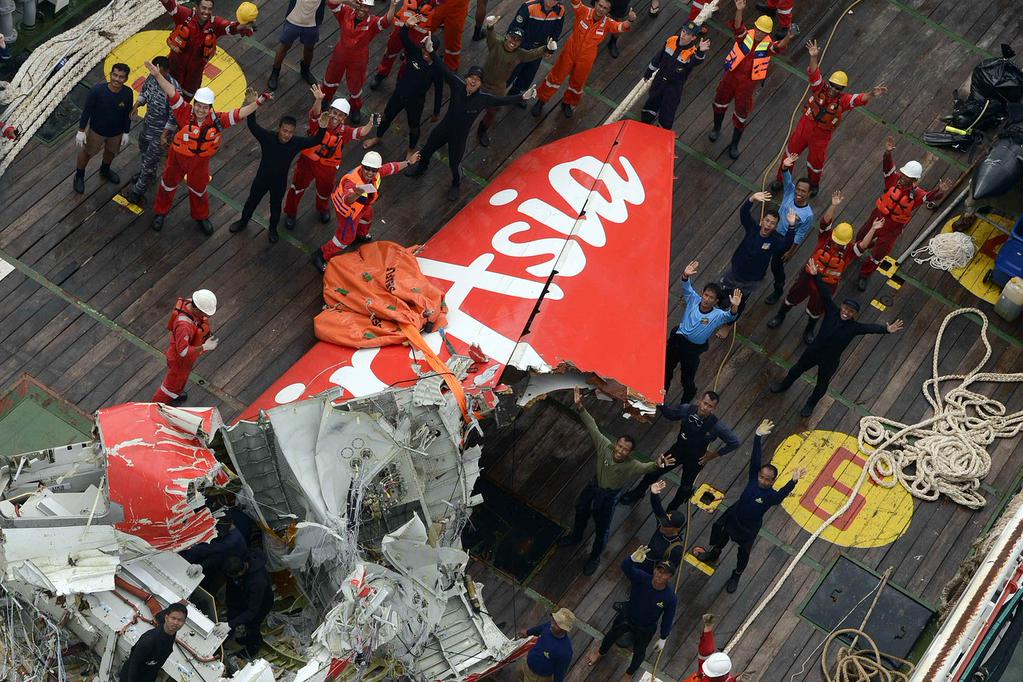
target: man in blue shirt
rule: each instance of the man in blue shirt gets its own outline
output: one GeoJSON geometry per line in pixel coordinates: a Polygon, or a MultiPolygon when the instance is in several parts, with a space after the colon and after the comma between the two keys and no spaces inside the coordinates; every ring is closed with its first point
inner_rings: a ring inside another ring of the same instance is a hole
{"type": "Polygon", "coordinates": [[[735,320],[743,295],[740,289],[732,290],[729,300],[731,305],[728,311],[718,307],[725,297],[724,291],[717,283],[709,283],[704,286],[702,295],[697,293],[691,284],[691,278],[698,273],[699,261],[692,261],[685,268],[682,279],[683,295],[686,305],[682,319],[677,327],[670,335],[667,343],[665,369],[665,395],[669,390],[675,367],[681,364],[681,378],[683,386],[682,403],[687,403],[696,395],[697,389],[695,381],[700,356],[708,347],[708,341],[718,328],[735,320]]]}
{"type": "Polygon", "coordinates": [[[654,646],[658,651],[662,650],[670,633],[675,613],[677,602],[671,581],[675,569],[670,563],[664,562],[657,564],[652,575],[638,567],[645,559],[648,549],[641,546],[635,553],[625,558],[621,566],[631,585],[629,600],[621,608],[597,650],[591,651],[587,657],[587,664],[592,667],[611,647],[620,637],[628,632],[632,634],[632,657],[622,682],[629,681],[643,662],[648,644],[656,632],[660,621],[660,637],[654,646]]]}
{"type": "Polygon", "coordinates": [[[799,155],[794,154],[788,154],[782,162],[782,183],[772,182],[771,187],[772,193],[784,188],[783,197],[779,210],[781,216],[796,215],[794,226],[786,219],[777,228],[778,234],[787,235],[794,230],[794,237],[790,237],[790,246],[784,254],[775,254],[771,262],[771,267],[774,280],[774,290],[765,300],[765,304],[772,305],[781,299],[784,291],[785,277],[784,266],[795,254],[800,246],[811,231],[815,213],[808,203],[811,192],[811,186],[808,178],[801,178],[793,183],[791,170],[799,155]]]}
{"type": "Polygon", "coordinates": [[[770,508],[777,505],[794,490],[796,484],[806,473],[805,469],[797,469],[792,473],[790,481],[778,491],[773,489],[778,473],[777,468],[770,464],[762,465],[762,441],[773,429],[774,423],[765,418],[756,429],[750,461],[748,482],[737,502],[725,512],[711,527],[710,548],[696,554],[696,558],[705,563],[717,562],[721,552],[730,539],[739,546],[736,567],[726,584],[726,591],[731,594],[736,591],[740,577],[748,563],[752,547],[762,525],[764,516],[770,508]]]}
{"type": "Polygon", "coordinates": [[[121,183],[118,174],[111,169],[110,165],[115,155],[128,144],[134,96],[131,88],[126,86],[130,71],[126,64],[116,62],[112,67],[108,81],[92,87],[88,94],[80,118],[76,141],[78,152],[73,183],[74,192],[84,194],[84,175],[89,160],[102,150],[102,161],[99,171],[101,177],[114,184],[121,183]]]}
{"type": "Polygon", "coordinates": [[[771,199],[771,194],[766,192],[756,192],[740,208],[740,220],[744,235],[732,256],[729,268],[720,278],[721,286],[727,290],[741,289],[743,302],[735,314],[740,315],[745,305],[757,291],[766,276],[768,268],[773,258],[782,256],[791,246],[794,233],[791,229],[787,237],[777,231],[779,223],[779,213],[773,209],[765,209],[761,216],[753,216],[754,203],[765,203],[771,199]]]}
{"type": "Polygon", "coordinates": [[[572,643],[568,634],[574,627],[575,617],[572,611],[566,608],[561,608],[552,614],[551,620],[529,629],[522,636],[532,636],[538,638],[520,666],[521,679],[525,682],[563,682],[573,657],[572,643]]]}

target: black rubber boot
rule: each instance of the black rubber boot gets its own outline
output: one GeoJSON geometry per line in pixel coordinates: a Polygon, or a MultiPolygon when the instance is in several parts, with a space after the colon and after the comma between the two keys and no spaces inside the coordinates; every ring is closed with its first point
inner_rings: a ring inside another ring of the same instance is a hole
{"type": "Polygon", "coordinates": [[[620,55],[620,50],[618,46],[617,39],[617,35],[612,35],[609,40],[607,44],[607,48],[609,53],[611,57],[617,59],[620,55]]]}
{"type": "Polygon", "coordinates": [[[768,305],[773,305],[777,303],[782,299],[784,292],[782,287],[775,287],[769,295],[765,299],[764,303],[768,305]]]}
{"type": "Polygon", "coordinates": [[[492,141],[491,137],[487,128],[486,129],[481,123],[478,129],[478,140],[480,145],[484,147],[489,147],[492,141]]]}
{"type": "Polygon", "coordinates": [[[721,548],[712,547],[695,554],[695,558],[704,563],[711,564],[715,563],[720,558],[721,548]]]}
{"type": "Polygon", "coordinates": [[[815,338],[815,330],[817,321],[815,318],[809,317],[803,333],[803,342],[808,345],[812,344],[815,338]]]}
{"type": "Polygon", "coordinates": [[[789,311],[792,307],[783,303],[776,314],[768,321],[767,325],[769,329],[774,329],[780,327],[789,311]]]}
{"type": "Polygon", "coordinates": [[[574,110],[573,106],[568,104],[562,103],[561,108],[562,108],[562,112],[565,118],[572,118],[574,114],[574,110]]]}
{"type": "Polygon", "coordinates": [[[734,160],[738,158],[740,154],[739,147],[739,142],[742,136],[743,131],[736,128],[733,128],[732,140],[729,149],[729,157],[734,160]]]}
{"type": "Polygon", "coordinates": [[[856,289],[861,292],[865,292],[867,288],[869,280],[867,277],[860,276],[857,280],[856,289]]]}
{"type": "Polygon", "coordinates": [[[713,129],[708,135],[708,139],[713,142],[717,141],[719,139],[724,117],[724,113],[720,114],[715,113],[713,119],[713,129]]]}
{"type": "Polygon", "coordinates": [[[289,230],[294,230],[296,224],[296,220],[294,216],[285,215],[284,222],[285,228],[289,230]]]}
{"type": "Polygon", "coordinates": [[[279,84],[280,68],[273,68],[270,75],[267,83],[267,87],[269,91],[274,91],[278,88],[279,84]]]}
{"type": "Polygon", "coordinates": [[[374,91],[380,88],[386,77],[378,73],[374,74],[369,83],[369,88],[374,91]]]}
{"type": "Polygon", "coordinates": [[[311,64],[304,62],[300,62],[300,74],[308,85],[314,85],[318,83],[318,81],[315,76],[311,73],[311,64]]]}
{"type": "Polygon", "coordinates": [[[99,172],[100,176],[112,183],[119,184],[121,180],[118,174],[111,169],[109,165],[104,164],[100,166],[99,172]]]}
{"type": "Polygon", "coordinates": [[[485,37],[485,28],[481,25],[476,25],[472,37],[472,42],[477,42],[483,40],[485,37]]]}
{"type": "Polygon", "coordinates": [[[532,117],[538,118],[542,116],[544,107],[544,102],[538,99],[537,100],[532,107],[531,111],[532,117]]]}
{"type": "Polygon", "coordinates": [[[214,234],[214,229],[211,223],[208,219],[203,219],[199,220],[196,220],[196,222],[201,231],[207,235],[211,235],[214,234]]]}
{"type": "Polygon", "coordinates": [[[229,230],[232,233],[237,233],[243,231],[247,227],[248,223],[248,219],[241,218],[230,225],[229,230]]]}
{"type": "MultiPolygon", "coordinates": [[[[326,224],[330,223],[333,215],[329,210],[318,213],[318,218],[322,224],[326,224]]],[[[292,226],[287,229],[293,229],[293,224],[292,226]]]]}
{"type": "Polygon", "coordinates": [[[84,176],[84,170],[76,170],[73,181],[73,188],[75,192],[80,194],[84,194],[85,189],[84,176]]]}
{"type": "Polygon", "coordinates": [[[327,266],[327,262],[322,253],[321,249],[317,248],[310,256],[310,260],[321,273],[325,273],[327,266]]]}
{"type": "Polygon", "coordinates": [[[155,231],[161,231],[164,225],[165,217],[166,216],[158,214],[154,215],[151,227],[155,231]]]}
{"type": "Polygon", "coordinates": [[[404,174],[408,177],[419,177],[426,173],[428,165],[425,159],[421,159],[418,163],[406,169],[404,174]]]}

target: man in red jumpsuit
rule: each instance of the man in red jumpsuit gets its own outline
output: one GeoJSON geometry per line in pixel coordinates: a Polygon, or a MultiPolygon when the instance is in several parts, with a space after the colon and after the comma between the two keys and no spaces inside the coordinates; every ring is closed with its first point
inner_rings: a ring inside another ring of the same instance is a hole
{"type": "Polygon", "coordinates": [[[784,51],[795,35],[791,32],[780,41],[776,42],[770,36],[774,23],[768,16],[760,16],[751,30],[743,24],[743,14],[747,0],[735,0],[736,10],[732,25],[736,41],[725,61],[725,73],[718,85],[713,104],[713,129],[709,135],[711,142],[719,138],[724,117],[730,103],[734,100],[732,140],[729,149],[729,156],[736,160],[739,155],[738,144],[753,108],[755,88],[765,80],[772,56],[784,51]]]}
{"type": "Polygon", "coordinates": [[[171,341],[166,353],[168,371],[162,383],[152,398],[152,402],[179,405],[187,399],[187,395],[184,391],[189,376],[198,358],[204,353],[215,349],[219,342],[212,337],[209,319],[216,312],[217,302],[216,296],[209,290],[201,289],[194,292],[190,299],[179,298],[176,302],[166,328],[171,332],[171,341]]]}
{"type": "Polygon", "coordinates": [[[443,28],[444,62],[450,70],[457,72],[459,68],[462,48],[462,35],[469,10],[469,0],[437,0],[430,16],[428,31],[435,33],[443,28]]]}
{"type": "MultiPolygon", "coordinates": [[[[810,197],[817,196],[832,134],[842,120],[844,113],[856,107],[864,105],[887,92],[887,87],[881,84],[864,93],[848,94],[843,91],[848,84],[848,78],[844,71],[835,71],[825,83],[819,68],[820,49],[815,41],[809,41],[806,48],[810,56],[808,71],[810,94],[803,113],[787,144],[787,155],[799,155],[808,148],[807,173],[810,184],[810,197]]],[[[779,192],[782,188],[782,168],[779,167],[777,177],[771,186],[771,192],[779,192]]]]}
{"type": "MultiPolygon", "coordinates": [[[[326,132],[320,144],[302,152],[298,159],[284,205],[285,227],[290,230],[294,228],[299,204],[309,185],[315,183],[316,207],[321,223],[328,224],[333,214],[329,202],[330,196],[336,186],[336,174],[341,162],[344,144],[353,140],[365,138],[373,129],[373,120],[360,128],[345,124],[351,107],[347,101],[339,98],[334,100],[326,116],[326,132]]],[[[321,129],[323,92],[316,84],[310,87],[315,100],[308,117],[308,135],[315,135],[321,129]]]]}
{"type": "Polygon", "coordinates": [[[253,36],[253,29],[236,21],[230,21],[213,15],[213,0],[200,0],[194,9],[180,5],[176,0],[160,0],[176,26],[166,41],[169,48],[170,73],[180,85],[185,100],[190,102],[201,85],[204,68],[216,52],[218,38],[225,35],[253,36]]]}
{"type": "Polygon", "coordinates": [[[755,9],[765,15],[774,15],[780,28],[779,33],[783,34],[788,32],[792,24],[792,13],[794,8],[795,0],[766,0],[766,2],[756,4],[755,9]]]}
{"type": "Polygon", "coordinates": [[[429,25],[434,6],[433,1],[419,0],[405,0],[400,11],[396,16],[393,27],[389,35],[384,54],[374,76],[370,81],[369,86],[372,91],[378,89],[391,71],[396,60],[403,55],[405,48],[401,38],[401,31],[411,17],[417,17],[417,21],[408,25],[410,36],[414,44],[420,44],[429,32],[429,25]]]}
{"type": "Polygon", "coordinates": [[[536,94],[538,98],[532,109],[533,116],[538,118],[542,115],[544,106],[557,92],[565,78],[569,77],[569,84],[562,101],[562,109],[565,117],[571,117],[575,107],[579,102],[601,44],[607,36],[629,31],[637,16],[631,7],[625,21],[614,21],[607,16],[611,8],[610,0],[596,0],[593,7],[586,7],[581,0],[572,0],[571,5],[574,15],[574,27],[565,47],[536,94]]]}
{"type": "Polygon", "coordinates": [[[373,5],[373,0],[328,0],[328,5],[339,23],[339,37],[327,67],[322,88],[325,98],[332,99],[344,77],[346,81],[351,109],[347,120],[356,125],[361,121],[361,108],[363,104],[363,90],[367,75],[370,42],[392,23],[397,7],[402,0],[393,0],[385,16],[370,16],[370,9],[373,5]]]}
{"type": "Polygon", "coordinates": [[[921,164],[916,161],[910,161],[896,171],[892,153],[896,146],[894,137],[887,136],[882,166],[885,191],[875,203],[875,208],[861,227],[857,235],[857,240],[861,240],[871,228],[874,221],[880,218],[885,221],[869,247],[869,257],[862,263],[856,288],[861,292],[866,290],[869,278],[891,251],[906,225],[910,222],[917,208],[925,202],[939,203],[953,185],[952,181],[944,178],[940,180],[937,189],[928,191],[921,188],[918,183],[923,171],[921,164]]]}
{"type": "Polygon", "coordinates": [[[717,652],[714,633],[715,621],[715,616],[709,612],[702,616],[704,625],[699,644],[698,655],[698,672],[684,678],[683,682],[742,682],[746,677],[745,673],[737,675],[731,675],[732,663],[729,656],[723,652],[717,652]]]}
{"type": "Polygon", "coordinates": [[[373,218],[373,206],[379,195],[379,186],[383,177],[399,172],[412,164],[418,163],[420,156],[419,152],[414,152],[404,161],[383,163],[379,152],[371,151],[365,154],[359,167],[343,176],[331,198],[337,215],[338,225],[335,235],[312,254],[311,259],[321,273],[325,271],[329,260],[356,241],[367,241],[371,239],[369,232],[373,218]]]}
{"type": "Polygon", "coordinates": [[[209,221],[209,202],[206,189],[209,182],[209,162],[221,145],[223,130],[240,122],[273,96],[266,92],[250,103],[227,113],[213,111],[214,93],[208,88],[200,88],[196,91],[193,103],[188,103],[169,81],[161,73],[158,67],[147,61],[145,65],[167,97],[171,112],[179,128],[170,141],[170,130],[164,130],[162,143],[170,142],[167,161],[155,201],[152,228],[159,232],[163,227],[166,214],[170,211],[177,188],[182,179],[186,179],[189,191],[191,215],[205,234],[213,234],[213,228],[209,221]]]}

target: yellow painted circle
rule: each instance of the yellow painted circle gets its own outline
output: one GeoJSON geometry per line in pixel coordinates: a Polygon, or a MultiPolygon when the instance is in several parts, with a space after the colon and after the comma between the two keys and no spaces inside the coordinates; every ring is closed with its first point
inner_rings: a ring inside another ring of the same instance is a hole
{"type": "MultiPolygon", "coordinates": [[[[119,62],[127,64],[130,69],[129,82],[137,97],[148,74],[143,62],[160,55],[167,55],[169,51],[166,41],[171,32],[164,30],[149,30],[135,34],[116,47],[104,61],[104,73],[108,75],[113,65],[119,62]]],[[[213,58],[205,67],[202,85],[213,89],[216,95],[215,110],[227,111],[244,105],[247,83],[243,70],[218,41],[218,48],[213,58]]],[[[144,116],[145,106],[139,110],[139,116],[144,116]]]]}
{"type": "MultiPolygon", "coordinates": [[[[1007,232],[1002,232],[987,222],[977,219],[972,227],[966,232],[972,239],[976,248],[975,256],[965,268],[959,268],[949,271],[959,284],[976,296],[992,304],[997,303],[1002,289],[990,281],[985,282],[984,278],[994,267],[995,261],[992,255],[996,255],[1014,226],[1014,222],[1007,218],[995,215],[986,215],[985,218],[1002,226],[1007,232]]],[[[951,232],[953,225],[960,216],[955,216],[944,225],[942,232],[951,232]]]]}
{"type": "MultiPolygon", "coordinates": [[[[778,446],[772,462],[779,470],[779,480],[785,481],[793,470],[801,467],[807,469],[807,475],[798,482],[794,492],[783,501],[782,506],[796,522],[808,532],[815,532],[847,499],[862,473],[867,456],[858,451],[857,438],[840,432],[816,430],[790,436],[778,446]]],[[[888,545],[903,535],[911,523],[914,506],[912,496],[900,486],[888,488],[877,485],[868,477],[852,506],[822,533],[821,537],[829,542],[846,547],[870,548],[888,545]]]]}

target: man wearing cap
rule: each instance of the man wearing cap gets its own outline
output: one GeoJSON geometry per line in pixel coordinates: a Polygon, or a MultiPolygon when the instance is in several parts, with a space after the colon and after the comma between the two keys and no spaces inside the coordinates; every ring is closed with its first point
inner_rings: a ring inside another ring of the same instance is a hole
{"type": "Polygon", "coordinates": [[[289,0],[286,14],[267,87],[271,91],[275,91],[279,84],[280,72],[285,58],[296,40],[302,43],[303,53],[300,65],[300,74],[307,83],[312,85],[318,82],[311,72],[311,65],[314,54],[314,49],[319,39],[319,27],[325,14],[325,0],[289,0]]]}
{"type": "Polygon", "coordinates": [[[623,490],[638,477],[658,470],[672,467],[675,463],[674,458],[668,454],[659,456],[655,462],[639,462],[633,456],[635,440],[628,436],[622,436],[613,441],[602,433],[582,403],[580,391],[577,387],[574,391],[574,407],[594,446],[596,454],[596,470],[594,478],[583,488],[576,500],[573,527],[570,533],[557,541],[560,546],[571,546],[580,543],[592,515],[595,525],[595,533],[592,547],[584,569],[584,575],[593,575],[599,565],[600,556],[607,542],[614,509],[623,490]]]}
{"type": "Polygon", "coordinates": [[[651,574],[639,567],[646,555],[644,546],[622,561],[621,567],[631,584],[629,599],[618,613],[597,649],[591,651],[587,657],[587,664],[592,667],[624,633],[632,633],[632,656],[621,682],[630,682],[645,658],[647,646],[657,631],[660,621],[660,636],[655,645],[658,651],[662,650],[670,633],[677,604],[677,599],[670,581],[676,569],[668,562],[658,563],[651,574]]]}
{"type": "Polygon", "coordinates": [[[766,79],[771,57],[784,51],[796,34],[790,31],[782,40],[776,42],[772,39],[773,21],[767,16],[758,16],[753,29],[747,28],[742,20],[747,0],[735,0],[735,13],[732,25],[736,41],[725,61],[725,73],[718,86],[713,103],[713,128],[708,138],[713,142],[719,138],[724,117],[730,104],[734,99],[733,122],[733,134],[729,149],[729,156],[736,160],[739,155],[739,142],[753,109],[755,89],[766,79]]]}
{"type": "MultiPolygon", "coordinates": [[[[732,429],[714,413],[721,399],[716,392],[709,390],[704,392],[697,404],[685,403],[676,406],[658,405],[660,413],[666,418],[681,423],[677,439],[668,452],[681,468],[679,488],[667,508],[670,512],[676,510],[691,497],[695,481],[704,466],[715,459],[728,454],[740,446],[740,441],[732,429]],[[723,445],[716,451],[710,449],[710,444],[719,439],[723,445]]],[[[674,466],[666,469],[656,470],[646,474],[637,486],[622,498],[622,504],[632,504],[641,499],[643,492],[674,466]]]]}
{"type": "MultiPolygon", "coordinates": [[[[808,148],[807,167],[811,198],[817,195],[832,135],[847,111],[870,102],[873,98],[881,96],[887,92],[887,87],[880,83],[867,92],[850,94],[843,92],[848,85],[848,77],[844,71],[834,71],[826,83],[823,79],[819,66],[820,49],[816,41],[807,41],[807,50],[810,56],[808,72],[810,92],[803,114],[788,141],[785,154],[798,156],[808,148]]],[[[770,189],[774,192],[781,190],[784,165],[778,171],[776,179],[770,189]]]]}
{"type": "Polygon", "coordinates": [[[858,240],[864,237],[876,218],[882,218],[884,223],[869,246],[869,256],[862,264],[857,282],[857,290],[866,291],[868,279],[885,257],[889,255],[902,231],[912,218],[916,210],[925,202],[939,203],[955,183],[942,177],[936,189],[926,191],[917,185],[923,171],[921,164],[913,159],[896,171],[892,153],[896,147],[894,136],[887,136],[882,167],[885,191],[875,202],[875,208],[861,227],[857,236],[858,240]]]}
{"type": "Polygon", "coordinates": [[[678,510],[666,511],[662,504],[660,495],[666,487],[667,483],[661,479],[650,486],[650,501],[653,512],[658,524],[646,546],[648,550],[646,557],[640,567],[644,570],[652,573],[657,564],[663,562],[669,563],[678,571],[686,551],[683,534],[687,526],[686,515],[678,510]]]}
{"type": "Polygon", "coordinates": [[[535,96],[535,89],[531,88],[520,96],[501,96],[483,92],[481,88],[484,76],[484,70],[478,66],[470,67],[464,80],[450,70],[444,62],[438,60],[437,64],[450,88],[450,100],[443,119],[431,132],[423,148],[419,162],[405,174],[411,177],[419,177],[425,173],[434,153],[446,144],[452,181],[446,197],[451,202],[459,199],[461,176],[460,163],[464,155],[468,135],[475,121],[484,110],[491,107],[506,106],[521,100],[529,100],[535,96]]]}
{"type": "Polygon", "coordinates": [[[179,298],[176,302],[166,327],[171,333],[170,343],[165,354],[168,370],[163,382],[151,399],[152,402],[176,405],[182,405],[188,396],[184,391],[189,376],[196,362],[202,354],[216,349],[218,341],[213,337],[209,318],[216,313],[217,301],[215,294],[206,289],[201,289],[194,292],[190,299],[179,298]]]}
{"type": "Polygon", "coordinates": [[[310,87],[315,102],[309,112],[307,122],[307,134],[316,135],[322,127],[325,132],[320,144],[300,153],[285,199],[284,210],[285,228],[294,230],[299,203],[310,185],[315,183],[315,206],[321,223],[328,224],[333,219],[333,211],[330,204],[330,196],[336,186],[336,175],[341,163],[343,148],[347,142],[366,137],[373,128],[373,120],[360,128],[347,125],[347,117],[351,108],[345,99],[335,99],[326,113],[326,123],[321,125],[324,92],[317,84],[310,87]]]}
{"type": "Polygon", "coordinates": [[[732,664],[728,654],[716,651],[714,632],[715,624],[715,616],[709,612],[702,615],[703,627],[698,650],[698,671],[683,680],[683,682],[744,682],[746,674],[731,675],[732,664]]]}
{"type": "MultiPolygon", "coordinates": [[[[146,107],[146,115],[137,141],[141,156],[139,172],[132,179],[132,183],[125,196],[128,201],[138,205],[156,175],[164,151],[162,139],[165,130],[169,124],[172,129],[168,136],[177,128],[172,118],[168,98],[153,76],[149,75],[144,82],[132,112],[134,116],[142,106],[146,107]]],[[[169,61],[166,56],[160,55],[151,60],[159,69],[161,74],[177,89],[178,85],[169,72],[169,61]]]]}
{"type": "MultiPolygon", "coordinates": [[[[481,87],[484,91],[496,95],[505,95],[508,91],[507,81],[515,67],[522,63],[539,59],[545,54],[553,54],[557,49],[557,42],[551,38],[546,45],[527,50],[521,48],[524,36],[523,30],[513,24],[509,29],[503,41],[499,40],[494,29],[498,16],[488,16],[485,21],[486,31],[487,57],[483,67],[484,79],[481,87]]],[[[478,142],[484,147],[489,146],[491,142],[489,131],[496,119],[497,107],[488,107],[478,127],[478,142]]]]}
{"type": "Polygon", "coordinates": [[[322,88],[326,99],[333,98],[343,77],[346,81],[351,109],[348,120],[357,125],[361,120],[361,110],[363,103],[363,88],[367,79],[369,52],[369,45],[374,38],[391,25],[398,6],[402,0],[392,0],[385,16],[370,16],[370,9],[374,4],[374,0],[326,0],[339,25],[339,37],[327,67],[322,88]]]}
{"type": "Polygon", "coordinates": [[[406,160],[383,163],[380,154],[374,151],[370,151],[365,154],[359,167],[343,176],[331,198],[337,216],[338,226],[334,236],[312,254],[311,260],[321,273],[325,272],[328,261],[350,245],[358,241],[367,241],[371,239],[369,232],[373,218],[373,204],[378,200],[381,178],[398,172],[419,160],[419,152],[412,152],[406,160]]]}
{"type": "Polygon", "coordinates": [[[155,616],[155,627],[143,633],[132,647],[127,658],[122,666],[118,677],[120,682],[155,682],[160,674],[162,667],[173,651],[177,634],[186,623],[188,610],[183,603],[172,603],[155,616]]]}
{"type": "MultiPolygon", "coordinates": [[[[288,174],[292,161],[302,151],[321,144],[326,131],[325,127],[320,127],[316,134],[306,137],[294,137],[297,120],[291,116],[281,116],[276,131],[267,130],[258,124],[255,112],[245,119],[250,132],[260,145],[260,162],[252,181],[248,197],[242,209],[240,219],[230,226],[229,231],[235,234],[245,229],[256,207],[268,192],[270,196],[270,214],[268,226],[268,237],[270,244],[279,241],[278,228],[282,205],[287,187],[288,174]]],[[[327,115],[321,115],[321,122],[326,125],[327,115]]]]}
{"type": "Polygon", "coordinates": [[[560,608],[552,614],[550,621],[542,623],[525,631],[520,636],[529,636],[537,638],[529,652],[520,665],[520,679],[524,682],[564,682],[569,667],[573,657],[572,641],[569,635],[575,624],[575,614],[567,608],[560,608]]]}
{"type": "Polygon", "coordinates": [[[644,75],[644,80],[654,79],[646,102],[641,111],[641,120],[648,124],[657,121],[660,126],[666,129],[672,128],[676,112],[681,100],[685,83],[689,74],[696,65],[702,63],[711,45],[709,40],[704,38],[697,43],[699,28],[695,23],[689,22],[682,27],[678,34],[669,37],[650,62],[644,75]]]}
{"type": "MultiPolygon", "coordinates": [[[[512,22],[512,27],[521,29],[523,33],[522,49],[531,50],[558,40],[562,32],[565,14],[565,6],[558,0],[529,0],[520,6],[512,22]]],[[[513,70],[508,79],[509,94],[520,94],[531,87],[542,60],[538,58],[531,61],[519,63],[513,70]]],[[[524,102],[518,106],[525,108],[524,102]]]]}
{"type": "Polygon", "coordinates": [[[770,464],[762,464],[762,439],[771,433],[775,424],[766,418],[758,426],[755,432],[749,468],[747,484],[736,503],[725,511],[712,526],[709,548],[695,555],[702,562],[714,564],[729,541],[735,542],[738,546],[737,564],[726,584],[726,592],[732,593],[736,592],[741,575],[748,564],[751,550],[762,525],[764,516],[770,508],[779,504],[795,489],[796,484],[806,473],[805,469],[796,469],[791,475],[791,480],[777,491],[773,487],[779,474],[777,468],[770,464]]]}
{"type": "Polygon", "coordinates": [[[436,37],[426,34],[417,45],[413,40],[412,27],[416,25],[417,19],[411,16],[400,30],[400,36],[406,50],[405,63],[399,74],[395,90],[386,105],[374,136],[363,143],[363,149],[371,149],[379,144],[390,125],[401,111],[405,111],[408,124],[408,148],[410,154],[417,146],[420,139],[422,116],[427,94],[432,85],[434,91],[432,120],[439,120],[444,88],[443,74],[437,65],[439,60],[435,53],[440,42],[436,37]]]}
{"type": "MultiPolygon", "coordinates": [[[[831,228],[836,210],[843,200],[843,192],[835,191],[829,208],[821,218],[817,243],[812,256],[823,283],[833,295],[846,267],[862,254],[882,224],[883,220],[875,220],[871,230],[859,242],[853,242],[853,227],[847,222],[831,228]]],[[[824,313],[824,306],[808,268],[804,264],[797,279],[785,297],[777,313],[768,323],[768,328],[774,329],[780,326],[788,312],[795,306],[806,300],[808,318],[803,335],[804,342],[808,344],[814,340],[816,323],[824,313]]]]}
{"type": "Polygon", "coordinates": [[[565,118],[573,116],[574,107],[578,105],[601,44],[606,37],[631,30],[632,24],[636,19],[636,13],[630,8],[624,21],[615,21],[608,16],[611,9],[611,0],[595,0],[593,7],[585,6],[581,0],[571,0],[571,7],[574,14],[574,28],[568,41],[538,92],[538,98],[532,109],[532,116],[539,118],[543,113],[543,107],[557,93],[565,79],[569,79],[568,88],[562,100],[562,111],[565,118]]]}
{"type": "Polygon", "coordinates": [[[165,129],[163,140],[169,143],[168,157],[154,205],[153,229],[158,232],[163,228],[165,217],[170,210],[179,184],[185,178],[189,191],[190,211],[193,218],[204,233],[213,235],[214,229],[209,220],[209,202],[207,187],[210,179],[209,162],[220,148],[224,129],[235,125],[252,113],[262,104],[273,99],[270,93],[261,94],[253,101],[229,112],[217,112],[213,110],[215,95],[210,88],[199,88],[192,103],[186,102],[174,85],[163,76],[158,68],[148,61],[144,63],[168,98],[173,118],[179,128],[170,142],[171,128],[165,129]]]}
{"type": "Polygon", "coordinates": [[[182,96],[187,102],[191,100],[202,84],[203,74],[206,65],[216,53],[218,38],[227,35],[253,36],[253,29],[249,26],[213,15],[213,0],[199,0],[194,9],[181,5],[175,0],[159,0],[176,25],[167,39],[169,49],[170,73],[180,85],[182,96]]]}
{"type": "Polygon", "coordinates": [[[816,405],[826,392],[831,379],[839,367],[841,356],[849,345],[857,336],[865,334],[889,334],[899,332],[904,326],[900,319],[886,325],[858,323],[855,319],[860,311],[860,304],[853,299],[845,299],[840,306],[836,305],[815,261],[812,257],[807,264],[807,273],[811,275],[813,284],[823,304],[825,312],[820,331],[803,352],[798,360],[782,380],[773,382],[770,387],[772,393],[785,392],[804,372],[816,366],[818,370],[817,379],[813,390],[799,414],[805,418],[811,415],[816,405]]]}

